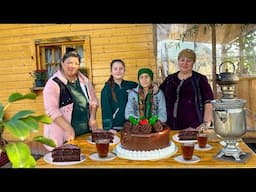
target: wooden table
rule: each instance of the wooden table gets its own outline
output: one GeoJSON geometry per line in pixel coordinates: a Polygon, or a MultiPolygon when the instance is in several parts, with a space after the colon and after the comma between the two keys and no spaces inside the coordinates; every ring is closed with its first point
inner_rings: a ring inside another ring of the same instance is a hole
{"type": "MultiPolygon", "coordinates": [[[[86,160],[79,164],[64,166],[50,164],[44,161],[43,157],[37,161],[37,168],[94,168],[109,168],[113,169],[128,168],[156,168],[160,169],[164,168],[171,169],[175,168],[198,169],[219,169],[240,168],[238,169],[256,168],[256,155],[243,141],[239,141],[239,146],[243,152],[250,153],[250,158],[244,163],[228,161],[215,159],[216,154],[224,147],[218,142],[220,141],[216,136],[213,130],[209,130],[209,143],[214,147],[208,151],[199,151],[195,150],[193,153],[201,158],[200,162],[190,164],[184,163],[175,162],[174,157],[181,154],[180,143],[174,142],[177,145],[178,149],[177,153],[170,157],[164,159],[152,161],[148,160],[146,161],[130,160],[124,159],[117,157],[113,160],[109,161],[98,161],[92,160],[88,157],[91,153],[96,152],[96,148],[95,144],[91,144],[86,140],[91,134],[87,134],[80,136],[70,143],[77,145],[81,148],[81,153],[85,154],[86,160]]],[[[176,131],[170,131],[170,138],[172,141],[172,136],[178,132],[176,131]]],[[[111,152],[117,145],[111,144],[110,148],[111,152]]]]}

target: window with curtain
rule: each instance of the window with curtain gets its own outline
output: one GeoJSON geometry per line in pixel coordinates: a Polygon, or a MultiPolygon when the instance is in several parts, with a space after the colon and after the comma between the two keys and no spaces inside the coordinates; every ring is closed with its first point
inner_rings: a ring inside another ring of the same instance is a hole
{"type": "Polygon", "coordinates": [[[36,69],[46,69],[47,71],[47,76],[48,78],[52,76],[58,69],[61,62],[61,59],[64,54],[65,53],[67,48],[74,48],[80,54],[81,58],[80,69],[86,76],[90,78],[91,76],[91,60],[90,45],[89,36],[75,36],[71,37],[65,37],[55,38],[45,39],[35,40],[36,50],[36,69]]]}

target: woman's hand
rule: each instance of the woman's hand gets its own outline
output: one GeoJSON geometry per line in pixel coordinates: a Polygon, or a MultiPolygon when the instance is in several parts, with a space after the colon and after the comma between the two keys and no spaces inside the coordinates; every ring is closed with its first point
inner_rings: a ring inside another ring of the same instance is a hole
{"type": "Polygon", "coordinates": [[[96,120],[95,119],[91,119],[90,118],[89,123],[90,130],[94,130],[98,128],[98,125],[96,120]]]}
{"type": "Polygon", "coordinates": [[[75,136],[75,134],[74,129],[67,129],[64,133],[66,134],[64,136],[66,141],[68,142],[74,140],[75,136]]]}
{"type": "Polygon", "coordinates": [[[157,93],[159,89],[159,87],[157,83],[155,81],[153,84],[153,93],[157,93]]]}
{"type": "Polygon", "coordinates": [[[200,132],[202,132],[208,129],[209,127],[210,129],[211,122],[203,122],[203,123],[199,125],[196,129],[197,130],[200,132]]]}
{"type": "Polygon", "coordinates": [[[64,133],[64,137],[63,139],[68,142],[69,141],[70,141],[74,140],[75,136],[75,132],[74,129],[68,121],[66,121],[66,119],[62,116],[57,117],[54,121],[55,123],[63,129],[64,133]]]}

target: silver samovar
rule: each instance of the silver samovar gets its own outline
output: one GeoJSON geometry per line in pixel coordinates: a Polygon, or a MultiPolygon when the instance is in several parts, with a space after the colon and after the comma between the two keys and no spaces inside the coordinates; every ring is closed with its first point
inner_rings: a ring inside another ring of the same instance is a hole
{"type": "MultiPolygon", "coordinates": [[[[239,79],[234,73],[226,71],[224,72],[220,72],[221,67],[225,62],[219,65],[219,74],[217,74],[216,81],[219,86],[220,86],[222,95],[221,99],[217,99],[212,101],[213,107],[213,113],[214,129],[217,135],[221,137],[224,141],[225,145],[217,155],[216,157],[218,158],[233,157],[235,161],[241,161],[241,155],[246,155],[246,153],[242,152],[238,145],[237,141],[246,133],[246,116],[245,107],[246,101],[244,100],[235,98],[235,91],[236,85],[239,79]]],[[[233,63],[228,61],[229,64],[231,64],[235,72],[235,67],[233,63]]]]}

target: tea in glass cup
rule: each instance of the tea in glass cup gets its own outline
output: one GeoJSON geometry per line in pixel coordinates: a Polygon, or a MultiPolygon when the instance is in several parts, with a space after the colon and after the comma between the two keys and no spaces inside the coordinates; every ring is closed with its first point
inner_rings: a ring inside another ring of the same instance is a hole
{"type": "Polygon", "coordinates": [[[96,146],[98,154],[98,155],[100,158],[107,157],[109,150],[109,146],[110,140],[108,139],[98,139],[94,142],[96,142],[96,146]]]}
{"type": "Polygon", "coordinates": [[[208,136],[206,133],[198,133],[197,137],[198,143],[199,148],[205,148],[207,144],[208,136]]]}
{"type": "Polygon", "coordinates": [[[191,160],[193,155],[194,149],[194,145],[196,145],[192,142],[187,142],[189,143],[181,143],[181,145],[183,157],[184,160],[191,160]]]}

